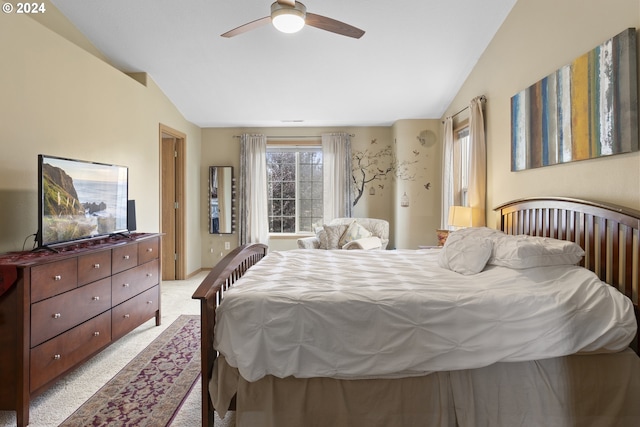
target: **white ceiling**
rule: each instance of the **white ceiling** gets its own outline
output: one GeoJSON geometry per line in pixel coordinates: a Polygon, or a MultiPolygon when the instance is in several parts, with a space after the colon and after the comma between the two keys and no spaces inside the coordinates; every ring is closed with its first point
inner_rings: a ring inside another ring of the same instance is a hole
{"type": "Polygon", "coordinates": [[[222,38],[220,34],[253,20],[269,15],[271,0],[50,0],[117,68],[127,72],[146,72],[188,120],[201,127],[346,126],[389,126],[399,119],[440,118],[517,0],[308,0],[304,2],[309,12],[330,17],[365,30],[362,39],[354,39],[309,27],[294,35],[279,33],[271,24],[232,38],[222,38]]]}

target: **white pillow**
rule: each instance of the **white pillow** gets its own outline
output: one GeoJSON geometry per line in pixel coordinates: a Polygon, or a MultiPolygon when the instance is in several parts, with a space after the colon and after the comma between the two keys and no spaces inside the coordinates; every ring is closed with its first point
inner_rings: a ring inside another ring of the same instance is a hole
{"type": "Polygon", "coordinates": [[[372,236],[372,233],[363,226],[359,224],[354,220],[349,224],[347,229],[342,235],[339,240],[338,245],[341,248],[346,244],[352,241],[365,238],[372,236]]]}
{"type": "Polygon", "coordinates": [[[584,250],[577,244],[573,242],[543,237],[523,235],[511,235],[503,234],[500,236],[494,236],[493,241],[493,253],[487,264],[503,266],[515,269],[521,269],[534,267],[560,265],[574,265],[578,263],[584,255],[584,250]]]}
{"type": "Polygon", "coordinates": [[[438,263],[440,267],[465,275],[477,274],[483,270],[489,258],[491,257],[493,245],[491,240],[485,237],[478,237],[461,233],[454,232],[449,235],[442,249],[439,254],[438,263]]]}
{"type": "MultiPolygon", "coordinates": [[[[340,239],[347,229],[349,225],[323,225],[323,228],[326,235],[326,249],[340,249],[341,247],[339,244],[340,239]]],[[[323,245],[321,242],[321,246],[323,245]]]]}
{"type": "Polygon", "coordinates": [[[366,250],[375,249],[381,249],[382,245],[382,242],[380,238],[376,236],[371,236],[365,238],[353,240],[345,244],[342,248],[344,250],[362,249],[366,250]]]}
{"type": "Polygon", "coordinates": [[[326,232],[323,227],[319,227],[317,228],[316,229],[316,236],[319,242],[319,249],[327,249],[327,236],[326,232]]]}

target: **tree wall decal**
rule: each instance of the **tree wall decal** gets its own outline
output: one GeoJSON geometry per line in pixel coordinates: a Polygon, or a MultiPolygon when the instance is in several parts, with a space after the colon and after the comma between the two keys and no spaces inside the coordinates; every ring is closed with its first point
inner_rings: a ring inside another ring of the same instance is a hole
{"type": "MultiPolygon", "coordinates": [[[[418,160],[410,161],[398,161],[394,151],[391,145],[389,145],[378,151],[370,151],[368,148],[362,151],[357,151],[352,154],[352,180],[355,196],[352,206],[356,205],[364,193],[367,185],[375,181],[386,181],[387,179],[394,178],[411,181],[415,180],[415,173],[411,173],[410,166],[418,162],[418,160]]],[[[371,145],[377,144],[375,139],[371,141],[371,145]]],[[[379,184],[382,189],[384,184],[379,184]]]]}

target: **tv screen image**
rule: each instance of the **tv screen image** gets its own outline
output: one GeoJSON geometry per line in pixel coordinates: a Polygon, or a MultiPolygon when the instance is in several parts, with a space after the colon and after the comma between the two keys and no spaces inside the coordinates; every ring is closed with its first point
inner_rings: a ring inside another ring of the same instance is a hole
{"type": "Polygon", "coordinates": [[[118,233],[127,232],[128,176],[128,167],[122,166],[43,155],[38,155],[39,187],[39,226],[37,239],[40,247],[77,240],[118,233]]]}

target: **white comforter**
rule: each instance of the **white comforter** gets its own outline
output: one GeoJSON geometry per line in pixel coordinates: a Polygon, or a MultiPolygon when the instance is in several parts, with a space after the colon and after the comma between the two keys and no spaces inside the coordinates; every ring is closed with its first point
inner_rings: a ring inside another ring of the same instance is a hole
{"type": "Polygon", "coordinates": [[[398,377],[424,374],[435,371],[466,369],[486,366],[496,362],[535,360],[583,352],[613,352],[626,348],[635,335],[636,324],[631,301],[586,269],[575,266],[538,267],[521,270],[490,266],[477,275],[465,276],[437,267],[437,250],[355,251],[295,250],[271,253],[247,272],[226,295],[217,312],[214,345],[247,381],[255,381],[268,374],[276,376],[353,378],[398,377]]]}

